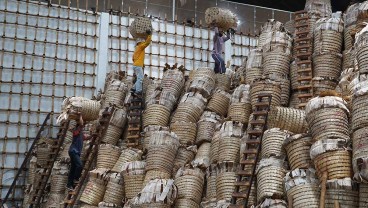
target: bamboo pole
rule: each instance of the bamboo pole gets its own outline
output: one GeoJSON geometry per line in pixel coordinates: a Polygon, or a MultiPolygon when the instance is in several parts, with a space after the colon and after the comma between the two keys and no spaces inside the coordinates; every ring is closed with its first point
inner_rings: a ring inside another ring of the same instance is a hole
{"type": "MultiPolygon", "coordinates": [[[[98,20],[98,0],[97,0],[96,13],[94,15],[94,37],[93,35],[94,45],[93,52],[94,55],[93,60],[94,58],[93,65],[93,72],[94,76],[96,74],[97,64],[97,41],[98,37],[97,36],[98,26],[97,22],[98,22],[97,18],[98,20]]],[[[93,77],[92,82],[92,86],[95,86],[95,77],[93,77]]],[[[88,7],[88,4],[87,5],[88,7]]],[[[86,53],[85,54],[86,56],[86,53]]]]}
{"type": "MultiPolygon", "coordinates": [[[[79,0],[77,0],[76,3],[77,8],[76,15],[77,13],[76,27],[76,31],[77,35],[75,36],[76,38],[76,42],[75,49],[76,47],[75,54],[76,52],[75,57],[74,65],[75,67],[75,72],[76,72],[80,71],[78,69],[80,65],[80,61],[78,59],[78,43],[79,37],[78,39],[79,33],[79,0]]],[[[74,95],[77,96],[77,86],[76,88],[77,83],[77,79],[78,77],[76,73],[74,73],[74,95]]],[[[82,95],[84,98],[84,87],[82,90],[82,95]]],[[[83,79],[83,87],[84,85],[84,80],[86,79],[83,79]]],[[[85,55],[87,49],[85,49],[85,55]]],[[[81,76],[84,78],[84,75],[81,76]]],[[[70,9],[69,7],[68,9],[70,9]]]]}
{"type": "Polygon", "coordinates": [[[334,204],[334,208],[340,208],[340,205],[337,199],[336,201],[335,199],[334,204]]]}
{"type": "Polygon", "coordinates": [[[323,208],[325,207],[325,203],[326,189],[326,185],[328,176],[328,172],[324,172],[322,176],[321,183],[321,188],[320,203],[319,208],[323,208]]]}

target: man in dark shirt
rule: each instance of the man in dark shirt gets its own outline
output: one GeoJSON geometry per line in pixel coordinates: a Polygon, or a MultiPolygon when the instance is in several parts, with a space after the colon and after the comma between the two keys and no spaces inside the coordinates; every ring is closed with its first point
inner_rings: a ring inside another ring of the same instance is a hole
{"type": "Polygon", "coordinates": [[[67,187],[70,191],[74,189],[74,183],[79,180],[83,166],[80,158],[83,146],[83,140],[85,139],[85,135],[83,133],[83,120],[81,115],[79,113],[79,120],[77,125],[73,130],[73,140],[68,152],[70,157],[71,163],[70,170],[68,178],[68,182],[67,187]]]}

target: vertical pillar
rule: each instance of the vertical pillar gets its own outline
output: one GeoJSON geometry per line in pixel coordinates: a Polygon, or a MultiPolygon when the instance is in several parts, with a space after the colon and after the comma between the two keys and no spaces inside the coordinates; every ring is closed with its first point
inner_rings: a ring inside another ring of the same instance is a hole
{"type": "Polygon", "coordinates": [[[98,62],[97,69],[96,84],[96,90],[103,89],[107,71],[108,63],[108,44],[109,20],[109,14],[107,13],[101,13],[100,17],[99,26],[99,37],[98,42],[99,40],[98,47],[98,62]]]}

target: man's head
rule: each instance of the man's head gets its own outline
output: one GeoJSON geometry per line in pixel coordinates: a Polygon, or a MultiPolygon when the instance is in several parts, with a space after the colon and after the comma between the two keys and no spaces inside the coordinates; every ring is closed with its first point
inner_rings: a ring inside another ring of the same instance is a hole
{"type": "Polygon", "coordinates": [[[222,37],[223,35],[223,33],[221,32],[219,32],[219,37],[222,37]]]}

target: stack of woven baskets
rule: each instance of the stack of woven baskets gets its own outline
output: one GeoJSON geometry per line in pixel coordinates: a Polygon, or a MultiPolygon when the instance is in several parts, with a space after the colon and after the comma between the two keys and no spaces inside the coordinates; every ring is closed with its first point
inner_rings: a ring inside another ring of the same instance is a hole
{"type": "Polygon", "coordinates": [[[223,117],[227,117],[226,116],[228,112],[228,109],[230,101],[230,94],[227,92],[223,90],[219,89],[217,89],[213,94],[207,106],[207,109],[214,112],[223,117]]]}
{"type": "MultiPolygon", "coordinates": [[[[357,184],[354,182],[349,178],[345,178],[341,179],[329,180],[326,185],[327,186],[325,202],[325,207],[333,207],[336,202],[338,203],[340,207],[353,208],[360,207],[359,204],[359,194],[357,184]]],[[[365,204],[363,207],[366,206],[365,204]]]]}
{"type": "Polygon", "coordinates": [[[102,139],[102,142],[110,144],[115,145],[117,144],[122,134],[126,123],[127,115],[125,109],[123,109],[115,108],[115,109],[112,115],[105,133],[102,139]]]}
{"type": "Polygon", "coordinates": [[[201,118],[197,123],[197,128],[196,145],[200,145],[205,142],[211,142],[213,136],[216,130],[219,130],[221,125],[222,121],[221,117],[215,113],[210,111],[206,111],[202,114],[201,118]]]}
{"type": "Polygon", "coordinates": [[[272,95],[271,105],[271,109],[272,107],[281,106],[281,88],[280,83],[273,80],[267,79],[261,79],[256,81],[251,85],[250,94],[252,107],[256,106],[255,105],[258,101],[258,95],[262,93],[268,93],[272,95]]]}
{"type": "Polygon", "coordinates": [[[200,169],[194,168],[195,169],[191,168],[185,167],[187,168],[182,168],[177,171],[175,178],[175,185],[177,186],[178,190],[178,199],[175,204],[175,207],[185,208],[188,207],[193,207],[193,208],[197,207],[199,208],[200,203],[201,203],[203,187],[204,185],[204,174],[200,169]]]}
{"type": "Polygon", "coordinates": [[[271,33],[274,31],[281,31],[283,27],[284,27],[282,23],[273,19],[270,19],[262,25],[261,30],[261,31],[258,42],[258,48],[262,48],[266,43],[270,33],[271,33]]]}
{"type": "Polygon", "coordinates": [[[202,68],[198,68],[195,73],[190,83],[189,89],[188,90],[192,92],[199,92],[203,95],[202,96],[208,99],[211,95],[216,85],[216,80],[214,71],[210,68],[204,67],[202,68]]]}
{"type": "Polygon", "coordinates": [[[200,118],[205,108],[207,103],[207,99],[203,97],[202,93],[196,92],[189,92],[184,95],[181,99],[179,103],[177,108],[172,117],[171,122],[172,123],[179,121],[182,121],[196,123],[200,118]]]}
{"type": "Polygon", "coordinates": [[[142,151],[137,149],[131,148],[126,148],[122,150],[120,155],[118,159],[112,169],[112,172],[119,173],[122,171],[122,167],[123,167],[125,163],[135,161],[140,161],[142,158],[142,151]]]}
{"type": "Polygon", "coordinates": [[[168,90],[155,90],[151,95],[146,101],[146,108],[143,115],[143,126],[146,127],[150,125],[152,125],[167,126],[169,122],[171,112],[173,109],[177,99],[175,95],[175,92],[172,92],[168,90]]]}
{"type": "Polygon", "coordinates": [[[262,142],[261,157],[264,158],[274,157],[281,158],[285,158],[286,154],[285,150],[283,147],[284,142],[287,137],[292,133],[285,130],[282,130],[278,128],[272,128],[267,130],[266,130],[263,135],[262,142]]]}
{"type": "Polygon", "coordinates": [[[109,144],[101,144],[99,147],[99,151],[98,151],[96,168],[102,168],[111,170],[114,166],[115,164],[118,160],[121,153],[121,149],[119,147],[109,144]]]}
{"type": "Polygon", "coordinates": [[[65,197],[65,184],[67,184],[68,178],[69,169],[67,164],[59,162],[56,162],[53,167],[51,178],[51,186],[50,191],[47,198],[46,207],[54,207],[59,206],[60,203],[62,203],[65,197]]]}
{"type": "Polygon", "coordinates": [[[137,195],[141,190],[142,188],[145,175],[146,162],[142,161],[131,161],[133,162],[128,162],[123,165],[121,174],[123,175],[124,181],[124,190],[126,198],[127,199],[131,199],[137,195]]]}
{"type": "Polygon", "coordinates": [[[229,201],[235,189],[236,173],[238,170],[238,164],[231,162],[221,162],[223,163],[218,163],[216,170],[217,170],[216,185],[216,198],[219,202],[221,200],[225,200],[229,201]]]}
{"type": "Polygon", "coordinates": [[[111,106],[109,105],[122,106],[124,105],[124,101],[128,90],[127,85],[123,82],[119,80],[113,79],[115,80],[112,80],[106,90],[104,95],[104,99],[102,103],[102,109],[106,109],[104,108],[111,106]]]}
{"type": "Polygon", "coordinates": [[[271,109],[268,116],[268,127],[271,128],[278,128],[282,129],[287,130],[294,133],[302,133],[306,132],[308,127],[306,122],[305,119],[305,114],[304,110],[302,110],[291,108],[280,107],[276,107],[271,109]]]}
{"type": "Polygon", "coordinates": [[[182,91],[184,88],[184,76],[183,72],[178,69],[172,69],[170,70],[166,70],[163,75],[161,83],[162,91],[165,92],[171,92],[172,96],[173,94],[175,98],[175,101],[178,100],[179,96],[180,96],[182,91]]]}
{"type": "Polygon", "coordinates": [[[314,30],[314,51],[313,58],[314,62],[313,77],[314,75],[313,84],[313,91],[315,95],[319,95],[322,91],[333,90],[336,88],[341,72],[342,66],[342,56],[341,52],[343,40],[343,36],[344,26],[341,14],[334,14],[333,18],[323,18],[317,21],[316,26],[314,30]]]}
{"type": "Polygon", "coordinates": [[[89,179],[82,193],[80,200],[82,202],[90,205],[97,206],[104,198],[107,182],[108,184],[108,178],[109,176],[106,170],[107,169],[96,169],[89,172],[89,179]]]}
{"type": "Polygon", "coordinates": [[[246,85],[242,84],[235,89],[231,97],[231,99],[229,108],[228,117],[233,121],[237,121],[242,123],[245,124],[248,122],[250,114],[252,110],[251,108],[250,95],[250,89],[249,85],[246,85]]]}
{"type": "Polygon", "coordinates": [[[254,80],[260,79],[262,77],[263,71],[263,58],[262,53],[263,55],[262,48],[251,49],[248,55],[248,60],[246,66],[246,70],[245,79],[247,84],[252,84],[254,80]]]}
{"type": "Polygon", "coordinates": [[[108,178],[108,182],[106,187],[106,191],[103,198],[103,201],[99,203],[99,206],[103,205],[104,206],[122,206],[124,195],[125,197],[124,188],[124,182],[123,178],[120,173],[111,173],[108,178]]]}

